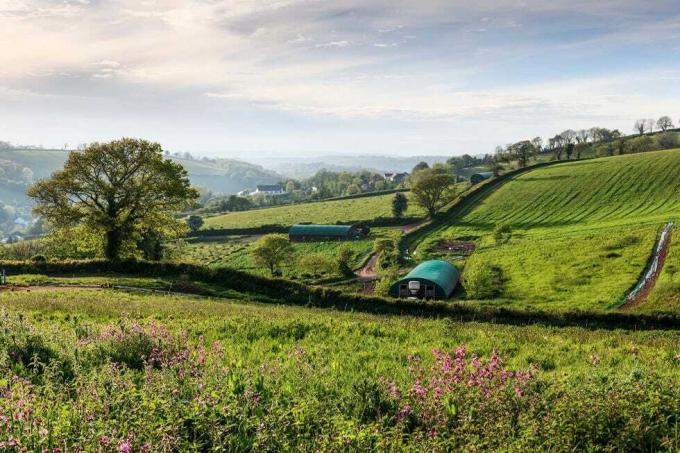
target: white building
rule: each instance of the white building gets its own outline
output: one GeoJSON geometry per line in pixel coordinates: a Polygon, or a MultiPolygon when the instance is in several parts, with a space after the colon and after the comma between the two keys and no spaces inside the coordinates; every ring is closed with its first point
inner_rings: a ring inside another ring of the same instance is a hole
{"type": "Polygon", "coordinates": [[[279,183],[274,185],[257,185],[255,191],[250,193],[251,196],[259,194],[270,195],[270,196],[283,195],[287,193],[284,189],[279,183]]]}

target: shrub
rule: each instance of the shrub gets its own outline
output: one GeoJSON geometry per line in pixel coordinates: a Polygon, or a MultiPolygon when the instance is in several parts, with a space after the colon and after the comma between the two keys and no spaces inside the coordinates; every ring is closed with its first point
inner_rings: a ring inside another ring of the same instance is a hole
{"type": "Polygon", "coordinates": [[[473,256],[469,259],[464,268],[463,281],[468,298],[475,299],[489,299],[501,296],[504,291],[504,279],[502,269],[497,266],[490,265],[473,256]]]}
{"type": "Polygon", "coordinates": [[[350,276],[355,275],[353,271],[350,264],[353,257],[354,253],[348,246],[344,245],[338,249],[337,256],[337,267],[340,273],[345,276],[350,276]]]}
{"type": "Polygon", "coordinates": [[[665,132],[658,135],[656,139],[659,148],[664,149],[671,149],[676,148],[680,146],[678,138],[678,134],[675,132],[665,132]]]}
{"type": "Polygon", "coordinates": [[[657,149],[656,143],[652,137],[646,135],[626,141],[626,146],[631,153],[635,153],[651,151],[657,149]]]}
{"type": "Polygon", "coordinates": [[[308,275],[316,276],[331,273],[334,269],[333,263],[322,253],[310,253],[301,257],[298,262],[298,265],[301,270],[308,275]]]}
{"type": "Polygon", "coordinates": [[[70,380],[74,377],[73,364],[69,358],[61,356],[49,343],[45,338],[24,322],[22,318],[17,318],[6,314],[2,317],[3,327],[0,331],[0,351],[9,359],[9,363],[15,373],[34,381],[41,379],[43,374],[49,372],[57,376],[57,380],[70,380]]]}
{"type": "Polygon", "coordinates": [[[38,254],[31,257],[31,261],[35,262],[36,263],[43,263],[47,261],[47,259],[44,255],[38,254]]]}
{"type": "Polygon", "coordinates": [[[503,224],[497,224],[494,230],[494,238],[497,245],[503,242],[507,242],[510,238],[511,234],[511,229],[509,225],[503,224]]]}

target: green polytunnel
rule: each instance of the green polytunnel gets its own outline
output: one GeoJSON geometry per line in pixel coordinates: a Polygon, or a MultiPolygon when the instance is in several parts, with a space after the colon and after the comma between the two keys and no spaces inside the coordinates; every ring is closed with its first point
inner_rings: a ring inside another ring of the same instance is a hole
{"type": "Polygon", "coordinates": [[[493,172],[482,172],[480,173],[476,173],[470,176],[470,182],[473,184],[477,184],[487,179],[489,179],[493,177],[494,176],[493,172]]]}
{"type": "Polygon", "coordinates": [[[364,227],[359,227],[355,225],[330,225],[308,224],[295,224],[289,230],[289,240],[294,241],[323,240],[349,240],[359,238],[368,234],[368,229],[364,227]]]}
{"type": "Polygon", "coordinates": [[[445,299],[451,296],[459,280],[460,275],[458,269],[454,266],[446,261],[440,260],[430,260],[419,264],[404,277],[392,284],[389,291],[390,296],[402,298],[435,299],[445,299]]]}

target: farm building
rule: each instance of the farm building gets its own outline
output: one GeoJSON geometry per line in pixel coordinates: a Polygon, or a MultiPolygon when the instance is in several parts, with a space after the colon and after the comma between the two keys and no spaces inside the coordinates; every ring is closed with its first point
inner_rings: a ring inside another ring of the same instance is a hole
{"type": "Polygon", "coordinates": [[[473,184],[477,184],[487,179],[489,179],[493,177],[494,176],[493,172],[482,172],[480,173],[476,173],[470,176],[470,182],[473,184]]]}
{"type": "Polygon", "coordinates": [[[369,228],[355,225],[329,225],[307,224],[298,224],[292,226],[289,231],[289,239],[292,241],[311,241],[334,240],[350,240],[359,239],[367,236],[369,232],[369,228]]]}
{"type": "Polygon", "coordinates": [[[390,288],[389,292],[390,296],[402,298],[435,299],[446,299],[452,294],[459,280],[459,273],[456,267],[445,261],[441,260],[430,260],[420,264],[412,270],[404,277],[394,283],[390,288]]]}
{"type": "Polygon", "coordinates": [[[279,184],[275,184],[271,185],[257,185],[255,191],[249,194],[252,196],[259,194],[272,195],[270,196],[282,195],[286,195],[284,188],[279,184]]]}

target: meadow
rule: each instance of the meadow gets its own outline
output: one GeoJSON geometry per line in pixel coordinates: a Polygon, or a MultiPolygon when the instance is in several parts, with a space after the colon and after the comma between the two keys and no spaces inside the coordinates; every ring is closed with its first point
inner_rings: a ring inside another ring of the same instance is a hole
{"type": "MultiPolygon", "coordinates": [[[[266,225],[279,225],[287,227],[297,223],[307,222],[325,224],[367,222],[380,218],[392,218],[391,204],[394,194],[380,195],[346,199],[306,203],[259,209],[224,214],[205,218],[203,229],[225,229],[254,228],[266,225]]],[[[424,212],[411,201],[408,210],[404,213],[404,217],[424,217],[424,212]]]]}
{"type": "Polygon", "coordinates": [[[0,447],[10,449],[112,450],[125,451],[165,450],[182,451],[234,450],[245,451],[313,450],[340,451],[369,449],[447,451],[452,449],[553,450],[674,450],[680,447],[680,357],[678,332],[601,330],[456,322],[450,319],[423,319],[406,316],[385,316],[298,307],[121,293],[108,290],[56,290],[27,292],[5,292],[0,299],[0,367],[2,371],[0,405],[0,447]]]}
{"type": "MultiPolygon", "coordinates": [[[[478,248],[469,262],[459,261],[469,274],[486,274],[495,282],[487,303],[555,309],[585,309],[604,310],[616,308],[643,271],[660,229],[668,220],[680,215],[680,178],[680,151],[673,150],[620,156],[559,164],[533,170],[515,177],[487,195],[479,203],[459,211],[454,210],[446,223],[433,229],[419,245],[415,253],[415,259],[446,256],[437,246],[443,240],[460,239],[474,241],[478,248]],[[510,232],[496,236],[495,229],[500,225],[510,232]]],[[[678,311],[677,304],[646,304],[646,311],[678,311]]]]}
{"type": "MultiPolygon", "coordinates": [[[[294,253],[281,265],[281,270],[284,277],[292,279],[303,279],[307,281],[342,277],[336,265],[339,252],[343,248],[351,251],[351,256],[349,264],[352,269],[358,268],[366,261],[373,250],[375,240],[381,238],[390,238],[395,239],[400,234],[397,228],[372,228],[369,237],[365,239],[350,241],[293,242],[294,253]],[[312,255],[317,257],[317,265],[313,270],[299,264],[302,259],[312,255]]],[[[252,258],[251,252],[259,236],[216,236],[195,238],[180,247],[175,253],[184,261],[214,267],[226,267],[242,270],[259,275],[265,276],[269,275],[269,271],[255,263],[252,258]]]]}

